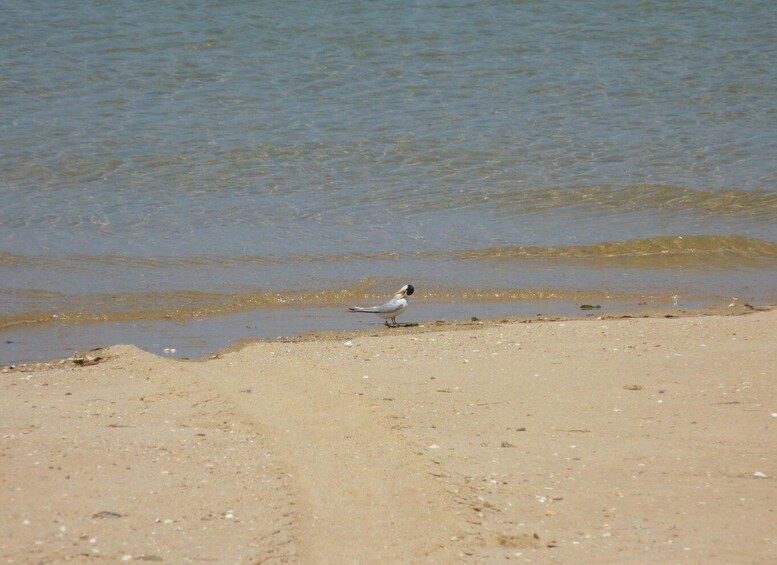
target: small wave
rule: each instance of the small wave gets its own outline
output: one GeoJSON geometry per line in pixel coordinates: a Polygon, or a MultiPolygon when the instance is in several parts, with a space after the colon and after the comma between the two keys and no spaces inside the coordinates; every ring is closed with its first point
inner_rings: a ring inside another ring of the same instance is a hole
{"type": "Polygon", "coordinates": [[[459,260],[519,260],[523,259],[561,261],[566,260],[591,260],[641,262],[659,267],[662,261],[670,268],[672,260],[684,262],[689,266],[702,266],[726,268],[747,264],[756,267],[763,261],[771,263],[777,258],[777,244],[769,241],[741,236],[687,235],[671,235],[657,237],[571,246],[503,246],[475,249],[408,252],[355,252],[342,254],[281,256],[275,257],[257,255],[235,256],[201,255],[182,257],[154,257],[113,255],[99,256],[77,254],[58,256],[32,256],[0,252],[0,266],[85,270],[107,267],[120,267],[145,270],[198,269],[264,266],[304,263],[354,263],[375,261],[424,260],[428,259],[459,260]]]}
{"type": "Polygon", "coordinates": [[[655,211],[681,211],[703,216],[731,216],[756,220],[766,220],[777,219],[777,193],[760,190],[743,191],[720,189],[698,190],[671,185],[655,184],[638,184],[619,188],[607,186],[561,187],[537,187],[517,189],[512,185],[501,189],[492,187],[479,190],[453,191],[433,194],[409,191],[402,194],[402,202],[407,213],[419,213],[431,210],[466,209],[474,207],[487,208],[502,216],[533,214],[567,208],[611,214],[641,213],[655,211]]]}
{"type": "Polygon", "coordinates": [[[601,243],[590,245],[545,247],[517,246],[496,247],[478,250],[455,252],[454,257],[465,259],[537,258],[566,259],[655,257],[675,257],[692,258],[697,261],[706,261],[718,259],[733,261],[739,259],[777,259],[777,244],[768,241],[740,236],[687,236],[677,235],[601,243]]]}

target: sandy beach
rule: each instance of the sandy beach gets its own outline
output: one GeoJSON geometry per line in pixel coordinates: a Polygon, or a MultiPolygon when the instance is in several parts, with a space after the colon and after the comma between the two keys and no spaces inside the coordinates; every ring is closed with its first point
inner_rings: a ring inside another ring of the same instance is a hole
{"type": "Polygon", "coordinates": [[[582,319],[425,323],[418,327],[308,336],[298,340],[257,342],[195,362],[160,358],[130,346],[117,346],[50,363],[3,369],[0,426],[0,560],[4,563],[501,563],[777,563],[777,310],[746,312],[736,315],[590,317],[582,319]]]}

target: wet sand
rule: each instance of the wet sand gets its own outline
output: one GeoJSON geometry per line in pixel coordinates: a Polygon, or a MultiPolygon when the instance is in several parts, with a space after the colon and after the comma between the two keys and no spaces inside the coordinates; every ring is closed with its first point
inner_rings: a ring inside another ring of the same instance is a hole
{"type": "Polygon", "coordinates": [[[129,346],[117,346],[58,362],[5,369],[0,376],[0,560],[7,563],[186,562],[243,563],[491,563],[507,561],[541,563],[769,563],[777,562],[777,362],[777,310],[736,315],[475,322],[349,333],[321,334],[298,340],[258,342],[199,361],[163,359],[129,346]]]}

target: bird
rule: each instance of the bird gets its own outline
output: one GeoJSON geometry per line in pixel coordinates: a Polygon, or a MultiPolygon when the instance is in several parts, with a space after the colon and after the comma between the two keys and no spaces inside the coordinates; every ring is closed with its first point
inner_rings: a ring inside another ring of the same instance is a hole
{"type": "Polygon", "coordinates": [[[364,308],[360,307],[350,307],[348,311],[358,313],[374,313],[386,320],[385,324],[390,327],[397,327],[396,317],[407,309],[408,305],[407,297],[413,294],[415,289],[412,284],[406,284],[394,294],[392,298],[383,305],[364,308]],[[391,319],[391,324],[388,323],[391,319]]]}

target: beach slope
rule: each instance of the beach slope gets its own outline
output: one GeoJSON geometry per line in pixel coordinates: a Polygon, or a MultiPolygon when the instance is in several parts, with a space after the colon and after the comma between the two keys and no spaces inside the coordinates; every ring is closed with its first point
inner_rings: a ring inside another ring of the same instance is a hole
{"type": "Polygon", "coordinates": [[[0,377],[0,561],[12,563],[159,561],[169,563],[490,563],[507,561],[543,563],[773,563],[777,561],[777,367],[777,310],[745,315],[470,323],[333,335],[290,341],[259,342],[200,361],[163,359],[129,346],[118,346],[55,363],[5,369],[0,377]]]}

